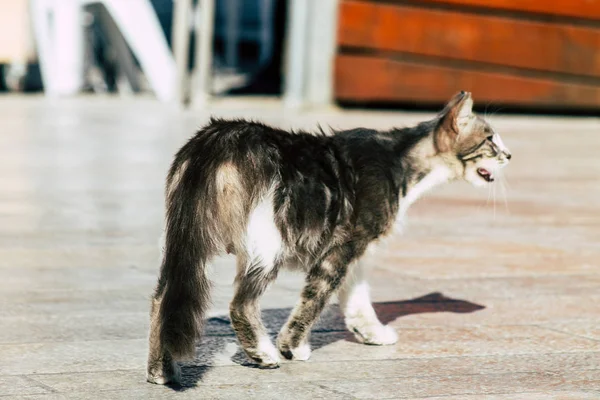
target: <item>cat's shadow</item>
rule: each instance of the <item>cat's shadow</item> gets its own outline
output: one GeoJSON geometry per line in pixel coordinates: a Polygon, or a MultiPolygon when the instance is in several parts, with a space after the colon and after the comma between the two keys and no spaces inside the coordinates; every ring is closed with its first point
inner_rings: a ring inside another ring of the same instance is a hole
{"type": "MultiPolygon", "coordinates": [[[[185,390],[193,387],[202,380],[203,375],[214,365],[219,363],[219,359],[226,362],[230,360],[238,364],[252,368],[257,368],[256,364],[249,361],[237,344],[234,331],[232,330],[228,316],[221,316],[208,319],[202,341],[198,344],[195,360],[182,365],[182,384],[170,385],[172,389],[179,391],[185,390]]],[[[484,309],[484,306],[463,300],[453,299],[445,296],[441,293],[436,292],[424,296],[404,301],[398,301],[374,303],[374,307],[381,322],[387,324],[401,317],[414,314],[441,312],[464,313],[469,313],[484,309]]],[[[311,334],[311,347],[313,351],[339,340],[356,341],[351,333],[347,331],[342,315],[337,305],[332,305],[325,310],[311,334]]],[[[280,308],[262,310],[263,319],[266,327],[273,339],[290,314],[291,308],[280,308]]]]}

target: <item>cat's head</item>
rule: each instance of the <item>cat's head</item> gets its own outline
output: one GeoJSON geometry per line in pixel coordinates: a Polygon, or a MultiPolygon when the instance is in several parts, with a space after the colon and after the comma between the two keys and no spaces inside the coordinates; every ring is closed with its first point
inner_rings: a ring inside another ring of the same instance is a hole
{"type": "Polygon", "coordinates": [[[487,121],[472,112],[473,101],[470,93],[463,91],[454,96],[439,115],[434,133],[434,144],[437,152],[445,158],[453,161],[453,168],[456,178],[461,178],[476,186],[484,186],[493,181],[500,169],[507,165],[511,158],[511,154],[504,144],[500,136],[487,121]]]}

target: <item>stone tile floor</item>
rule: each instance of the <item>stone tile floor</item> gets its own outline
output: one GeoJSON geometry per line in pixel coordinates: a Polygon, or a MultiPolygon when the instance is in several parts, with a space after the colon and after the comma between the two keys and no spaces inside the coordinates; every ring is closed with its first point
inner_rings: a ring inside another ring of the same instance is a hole
{"type": "MultiPolygon", "coordinates": [[[[144,98],[136,100],[94,97],[55,101],[34,97],[0,97],[0,399],[315,399],[384,399],[391,398],[466,399],[600,399],[600,120],[590,118],[498,117],[492,118],[515,157],[506,171],[508,185],[488,191],[458,183],[437,190],[411,208],[406,235],[370,259],[376,307],[381,319],[399,330],[400,343],[387,347],[362,346],[347,333],[335,304],[329,308],[312,335],[313,356],[309,362],[286,362],[277,370],[253,369],[240,352],[226,317],[233,273],[232,259],[219,259],[214,266],[215,293],[213,311],[195,361],[184,366],[184,386],[172,388],[146,384],[144,375],[149,298],[157,274],[163,201],[163,179],[173,153],[212,113],[224,116],[250,116],[283,127],[314,128],[319,123],[337,128],[360,126],[383,128],[414,123],[431,115],[328,110],[300,113],[282,110],[274,102],[220,102],[206,110],[178,111],[144,98]]],[[[264,298],[264,315],[271,332],[277,332],[295,301],[303,277],[285,272],[264,298]]]]}

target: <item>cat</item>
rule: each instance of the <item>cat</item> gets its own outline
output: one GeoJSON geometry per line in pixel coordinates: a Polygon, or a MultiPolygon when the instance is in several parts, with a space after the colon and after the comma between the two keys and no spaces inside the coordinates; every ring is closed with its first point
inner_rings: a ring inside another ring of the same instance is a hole
{"type": "Polygon", "coordinates": [[[311,351],[308,338],[312,326],[333,294],[337,292],[347,327],[361,343],[379,345],[394,344],[398,337],[394,329],[380,323],[373,309],[360,258],[370,245],[394,231],[394,226],[403,219],[408,207],[424,193],[435,186],[449,181],[464,180],[476,186],[484,186],[493,181],[498,170],[509,162],[511,154],[488,122],[472,112],[472,94],[463,91],[455,95],[435,118],[413,127],[383,131],[360,128],[324,134],[294,133],[247,121],[213,119],[178,151],[169,171],[166,184],[166,221],[163,258],[157,286],[152,300],[147,377],[149,382],[163,384],[180,380],[180,371],[176,361],[193,357],[209,301],[210,284],[205,266],[216,255],[230,253],[238,257],[234,297],[230,304],[230,319],[240,344],[249,358],[264,368],[277,368],[281,356],[293,360],[308,360],[311,351]],[[275,347],[261,322],[259,299],[283,267],[299,269],[307,273],[300,299],[280,332],[275,347]]]}

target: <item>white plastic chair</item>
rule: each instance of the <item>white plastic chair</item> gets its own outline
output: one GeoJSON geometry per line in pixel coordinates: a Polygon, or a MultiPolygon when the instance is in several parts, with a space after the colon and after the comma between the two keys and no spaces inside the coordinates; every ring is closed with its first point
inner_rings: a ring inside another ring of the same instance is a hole
{"type": "Polygon", "coordinates": [[[169,102],[176,99],[176,68],[174,60],[151,3],[147,0],[30,0],[30,7],[41,72],[46,94],[50,96],[72,95],[78,93],[83,86],[84,62],[84,48],[83,7],[92,4],[102,4],[111,16],[122,35],[136,57],[149,83],[159,100],[169,102]]]}

